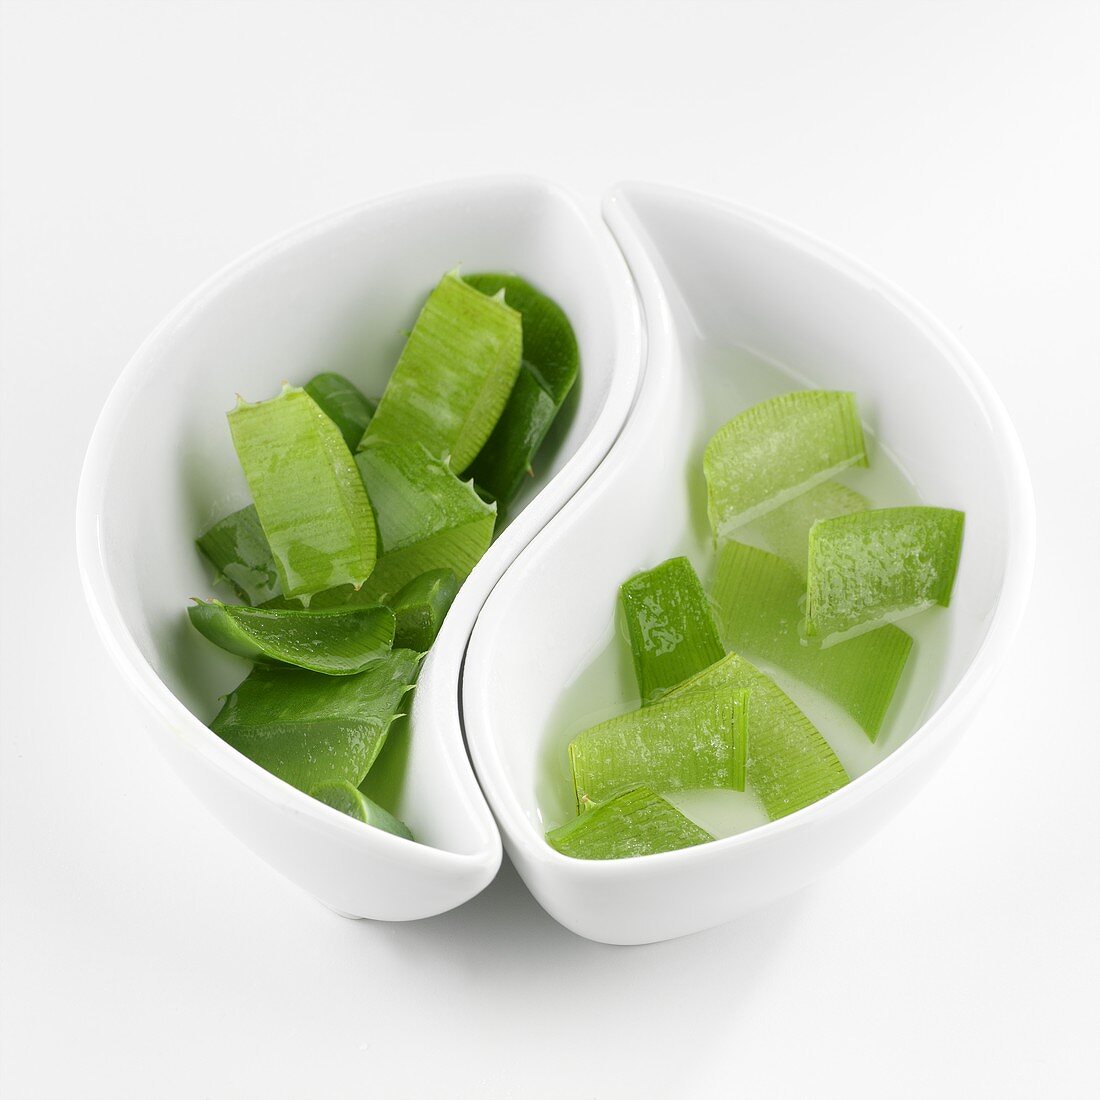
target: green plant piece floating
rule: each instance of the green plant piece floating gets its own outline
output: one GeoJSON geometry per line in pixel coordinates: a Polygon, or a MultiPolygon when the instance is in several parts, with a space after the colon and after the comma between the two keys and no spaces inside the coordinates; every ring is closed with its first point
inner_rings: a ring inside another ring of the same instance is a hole
{"type": "Polygon", "coordinates": [[[714,692],[747,693],[748,734],[747,783],[761,802],[770,819],[777,819],[812,804],[846,784],[849,778],[842,764],[824,738],[789,697],[765,674],[737,654],[729,654],[724,659],[673,690],[661,703],[667,703],[699,691],[714,692]]]}
{"type": "Polygon", "coordinates": [[[198,548],[217,570],[216,582],[224,580],[242,600],[253,605],[261,604],[280,595],[278,574],[274,558],[254,507],[249,505],[218,521],[196,540],[198,548]]]}
{"type": "Polygon", "coordinates": [[[421,655],[407,650],[394,650],[356,675],[333,677],[302,669],[257,666],[228,697],[210,726],[225,741],[266,770],[307,793],[328,782],[343,781],[358,787],[377,757],[404,696],[415,681],[421,655]]]}
{"type": "Polygon", "coordinates": [[[378,606],[313,610],[280,610],[228,605],[215,600],[207,602],[198,601],[188,611],[191,622],[199,632],[223,649],[255,661],[275,661],[334,676],[355,674],[388,652],[394,643],[395,615],[391,608],[378,606]]]}
{"type": "Polygon", "coordinates": [[[564,825],[545,833],[548,843],[562,854],[581,859],[617,859],[676,850],[708,842],[716,838],[688,818],[664,798],[645,787],[636,787],[590,809],[564,825]]]}
{"type": "Polygon", "coordinates": [[[722,658],[725,651],[719,638],[710,606],[696,573],[686,557],[677,557],[666,561],[652,569],[634,575],[620,586],[620,602],[626,619],[635,670],[643,706],[653,702],[671,688],[722,658]]]}
{"type": "Polygon", "coordinates": [[[356,449],[373,415],[375,407],[348,379],[338,373],[326,372],[317,375],[304,385],[304,389],[340,431],[348,447],[352,452],[356,449]]]}
{"type": "Polygon", "coordinates": [[[741,655],[769,662],[787,671],[841,705],[875,741],[913,645],[911,636],[894,626],[885,626],[828,649],[804,645],[801,637],[803,584],[798,572],[778,557],[764,551],[732,541],[724,543],[719,550],[713,592],[722,631],[727,646],[741,655]]]}
{"type": "Polygon", "coordinates": [[[273,553],[283,596],[305,596],[346,583],[358,587],[369,577],[375,564],[375,526],[368,497],[353,458],[339,430],[304,390],[286,386],[277,398],[253,404],[241,401],[228,417],[233,438],[265,536],[273,553]]]}
{"type": "Polygon", "coordinates": [[[477,485],[504,510],[517,494],[532,470],[533,459],[578,376],[579,354],[576,336],[563,309],[519,276],[498,274],[464,275],[465,282],[490,297],[504,291],[505,302],[522,315],[522,364],[504,409],[488,439],[468,470],[477,485]]]}
{"type": "Polygon", "coordinates": [[[844,391],[798,391],[767,400],[740,413],[718,430],[706,446],[703,462],[708,494],[708,515],[716,538],[725,538],[735,529],[826,480],[849,466],[867,466],[865,443],[854,396],[844,391]]]}
{"type": "Polygon", "coordinates": [[[360,593],[362,600],[386,601],[424,572],[449,569],[461,583],[491,543],[496,511],[495,506],[482,501],[469,482],[460,481],[445,462],[432,456],[419,444],[398,444],[369,440],[355,457],[377,516],[380,555],[373,575],[360,593]]]}
{"type": "Polygon", "coordinates": [[[396,620],[395,645],[423,652],[430,649],[460,586],[454,574],[450,569],[439,569],[426,572],[408,583],[394,598],[391,604],[396,620]]]}
{"type": "Polygon", "coordinates": [[[758,532],[769,549],[797,570],[803,582],[806,576],[809,531],[817,521],[869,509],[871,503],[859,493],[835,481],[825,481],[772,510],[759,516],[752,526],[758,532]]]}
{"type": "Polygon", "coordinates": [[[722,689],[718,691],[702,690],[674,698],[670,696],[651,705],[601,723],[579,734],[570,742],[569,751],[578,810],[606,800],[625,788],[642,785],[663,791],[710,788],[744,789],[746,752],[745,719],[747,693],[722,689]]]}
{"type": "Polygon", "coordinates": [[[365,795],[356,787],[344,781],[323,784],[313,789],[310,793],[314,798],[339,811],[357,820],[366,824],[412,841],[414,836],[406,825],[365,795]]]}
{"type": "Polygon", "coordinates": [[[818,522],[810,531],[806,607],[806,632],[827,646],[921,611],[934,605],[949,606],[962,545],[965,514],[951,509],[915,506],[865,511],[818,522]]]}
{"type": "Polygon", "coordinates": [[[451,272],[431,292],[416,322],[364,437],[364,442],[380,440],[404,444],[422,443],[434,455],[447,459],[457,473],[462,473],[485,443],[503,411],[520,368],[522,341],[520,314],[498,298],[489,298],[451,272]]]}

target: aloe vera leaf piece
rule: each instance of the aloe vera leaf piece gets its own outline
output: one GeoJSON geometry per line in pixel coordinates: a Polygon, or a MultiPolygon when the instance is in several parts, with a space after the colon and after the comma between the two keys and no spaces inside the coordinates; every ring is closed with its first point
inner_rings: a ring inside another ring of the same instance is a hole
{"type": "Polygon", "coordinates": [[[964,514],[956,510],[923,506],[868,510],[819,522],[812,527],[809,539],[806,614],[806,632],[828,646],[936,605],[949,606],[963,540],[964,514]]]}
{"type": "Polygon", "coordinates": [[[601,723],[582,732],[568,744],[578,810],[593,802],[600,803],[626,788],[641,785],[664,791],[710,788],[744,789],[746,749],[746,692],[703,690],[658,702],[601,723]]]}
{"type": "Polygon", "coordinates": [[[532,471],[532,460],[578,376],[579,352],[575,334],[563,309],[519,276],[490,273],[463,276],[465,283],[490,296],[503,290],[507,304],[520,312],[522,320],[522,365],[502,414],[468,471],[480,488],[503,509],[512,501],[532,471]]]}
{"type": "Polygon", "coordinates": [[[722,658],[725,652],[717,631],[711,609],[695,570],[685,556],[670,559],[651,569],[634,575],[620,586],[620,602],[625,615],[642,704],[647,705],[664,694],[671,688],[722,658]]]}
{"type": "Polygon", "coordinates": [[[278,574],[275,561],[254,506],[249,505],[216,522],[196,540],[198,548],[217,570],[216,581],[224,580],[242,600],[252,605],[263,603],[280,595],[278,574]]]}
{"type": "Polygon", "coordinates": [[[753,526],[770,550],[796,569],[804,582],[806,575],[809,531],[817,521],[869,509],[871,504],[863,495],[838,482],[825,481],[772,510],[759,516],[753,526]]]}
{"type": "Polygon", "coordinates": [[[256,661],[273,661],[335,676],[350,675],[361,671],[370,663],[385,655],[393,647],[396,625],[394,611],[384,606],[342,608],[318,610],[279,610],[228,605],[216,600],[198,602],[188,609],[190,620],[197,630],[221,648],[256,661]]]}
{"type": "Polygon", "coordinates": [[[413,834],[405,824],[365,795],[356,787],[344,781],[336,781],[323,784],[310,791],[312,797],[363,823],[409,840],[413,840],[413,834]]]}
{"type": "Polygon", "coordinates": [[[772,679],[737,654],[731,653],[722,660],[673,690],[666,698],[665,703],[698,691],[747,692],[748,739],[747,784],[760,800],[770,819],[777,819],[813,803],[845,785],[850,780],[839,759],[817,729],[772,679]]]}
{"type": "Polygon", "coordinates": [[[444,461],[434,457],[420,444],[399,444],[368,440],[355,457],[377,516],[380,553],[373,575],[358,595],[360,599],[385,601],[422,573],[440,569],[450,570],[461,583],[490,545],[497,508],[481,500],[470,483],[459,480],[444,461]]]}
{"type": "Polygon", "coordinates": [[[547,842],[562,854],[581,859],[617,859],[676,850],[708,842],[716,838],[688,818],[667,800],[645,787],[637,787],[620,794],[584,812],[569,822],[546,833],[547,842]]]}
{"type": "Polygon", "coordinates": [[[304,390],[286,386],[278,397],[254,404],[241,401],[228,417],[233,440],[245,474],[261,524],[274,558],[284,596],[303,596],[346,583],[358,587],[368,578],[375,564],[376,549],[375,526],[368,497],[353,458],[338,429],[304,390]]]}
{"type": "Polygon", "coordinates": [[[396,618],[395,645],[423,652],[431,648],[460,585],[450,569],[439,569],[424,573],[412,580],[395,596],[390,605],[396,618]]]}
{"type": "Polygon", "coordinates": [[[806,646],[801,637],[803,583],[795,569],[773,554],[732,541],[724,543],[719,550],[713,590],[721,627],[727,647],[747,657],[763,659],[787,671],[841,705],[875,741],[913,645],[912,638],[902,630],[888,625],[828,649],[806,646]]]}
{"type": "Polygon", "coordinates": [[[333,372],[324,372],[313,377],[303,388],[340,431],[349,449],[355,451],[373,415],[375,407],[346,377],[333,372]]]}
{"type": "Polygon", "coordinates": [[[522,341],[520,314],[498,298],[489,298],[451,272],[432,290],[416,322],[364,436],[364,441],[384,440],[396,443],[421,443],[433,454],[448,459],[456,472],[462,473],[485,443],[503,411],[520,368],[522,341]]]}
{"type": "Polygon", "coordinates": [[[230,745],[276,776],[307,793],[328,782],[344,781],[358,787],[377,757],[401,703],[416,677],[421,655],[408,650],[393,650],[356,675],[332,677],[303,669],[257,666],[227,698],[210,727],[230,745]]]}
{"type": "Polygon", "coordinates": [[[738,414],[715,433],[706,446],[703,462],[708,494],[708,516],[717,539],[725,537],[738,527],[793,498],[850,466],[867,466],[865,443],[854,394],[835,391],[798,391],[767,400],[738,414]]]}

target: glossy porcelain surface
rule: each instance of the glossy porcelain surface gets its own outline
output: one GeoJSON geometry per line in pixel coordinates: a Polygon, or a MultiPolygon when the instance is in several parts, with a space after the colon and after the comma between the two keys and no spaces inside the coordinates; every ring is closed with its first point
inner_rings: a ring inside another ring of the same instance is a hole
{"type": "Polygon", "coordinates": [[[712,926],[806,884],[855,849],[911,798],[957,742],[1001,663],[1023,612],[1033,562],[1034,518],[1029,479],[1015,433],[987,379],[949,333],[903,293],[849,258],[800,232],[750,210],[668,189],[632,184],[616,188],[605,202],[605,215],[637,282],[646,320],[648,353],[639,396],[625,429],[596,473],[521,554],[487,599],[471,638],[462,685],[463,715],[470,754],[510,856],[537,899],[558,921],[585,937],[630,945],[670,938],[712,926]],[[697,520],[688,479],[698,456],[692,430],[704,392],[697,358],[702,345],[744,349],[790,370],[810,385],[855,391],[868,425],[912,478],[925,500],[967,510],[967,536],[947,633],[925,719],[883,761],[832,796],[790,817],[697,848],[639,859],[592,863],[568,859],[546,845],[537,791],[544,777],[546,731],[564,691],[613,635],[617,587],[624,578],[675,553],[681,532],[697,520]]]}

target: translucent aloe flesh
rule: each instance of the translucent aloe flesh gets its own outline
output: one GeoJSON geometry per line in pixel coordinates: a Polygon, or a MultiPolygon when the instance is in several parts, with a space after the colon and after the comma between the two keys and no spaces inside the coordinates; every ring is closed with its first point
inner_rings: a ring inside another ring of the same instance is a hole
{"type": "Polygon", "coordinates": [[[425,572],[408,583],[393,599],[390,604],[396,619],[396,631],[394,644],[400,647],[426,652],[434,642],[443,621],[457,593],[459,585],[454,573],[448,568],[425,572]]]}
{"type": "Polygon", "coordinates": [[[460,480],[445,462],[430,455],[421,444],[398,444],[369,440],[355,457],[377,517],[380,554],[373,574],[361,594],[365,600],[391,597],[424,572],[449,569],[461,583],[491,543],[497,509],[479,498],[471,483],[460,480]]]}
{"type": "Polygon", "coordinates": [[[547,832],[546,839],[558,852],[578,859],[617,859],[676,850],[712,841],[714,837],[688,818],[664,798],[645,787],[636,787],[586,811],[565,825],[547,832]]]}
{"type": "Polygon", "coordinates": [[[203,635],[224,649],[255,661],[270,661],[292,665],[328,675],[349,675],[359,672],[392,649],[395,635],[395,614],[390,608],[380,606],[359,608],[312,610],[280,610],[227,605],[217,600],[197,603],[189,609],[190,621],[203,635]]]}
{"type": "Polygon", "coordinates": [[[287,386],[277,398],[253,404],[241,401],[228,417],[234,444],[252,494],[255,508],[275,561],[284,596],[304,596],[342,584],[361,585],[372,572],[375,562],[375,525],[368,497],[354,460],[338,428],[304,390],[287,386]]]}
{"type": "Polygon", "coordinates": [[[772,679],[737,654],[731,653],[722,660],[675,689],[658,706],[699,691],[747,695],[747,784],[760,801],[770,819],[777,819],[807,806],[844,786],[850,780],[841,762],[817,729],[772,679]]]}
{"type": "Polygon", "coordinates": [[[880,730],[913,644],[909,634],[889,625],[827,649],[804,645],[801,636],[803,583],[796,570],[774,554],[731,541],[720,547],[713,588],[716,608],[725,642],[730,649],[747,657],[761,659],[787,671],[841,705],[874,740],[880,730]]]}
{"type": "Polygon", "coordinates": [[[198,548],[217,570],[216,581],[224,581],[235,591],[239,598],[252,605],[261,604],[280,595],[279,577],[275,561],[254,506],[250,505],[221,519],[196,540],[198,548]]]}
{"type": "Polygon", "coordinates": [[[701,690],[665,700],[601,723],[579,734],[568,746],[578,811],[591,803],[600,803],[626,788],[641,785],[662,791],[713,788],[744,789],[746,749],[745,718],[747,692],[725,690],[701,690]]]}
{"type": "Polygon", "coordinates": [[[810,531],[807,581],[806,632],[828,645],[937,605],[949,606],[963,540],[964,516],[960,511],[923,506],[868,510],[819,522],[810,531]]]}
{"type": "Polygon", "coordinates": [[[625,616],[642,703],[646,706],[676,685],[722,658],[725,651],[719,638],[710,606],[694,568],[684,556],[665,561],[652,569],[636,574],[620,586],[620,603],[625,616]]]}
{"type": "Polygon", "coordinates": [[[717,538],[727,537],[733,530],[826,480],[849,466],[867,466],[865,443],[854,396],[844,391],[798,391],[767,400],[737,415],[716,432],[706,446],[703,463],[708,495],[708,516],[717,538]]]}
{"type": "Polygon", "coordinates": [[[870,502],[861,494],[835,481],[825,481],[772,510],[759,516],[753,526],[770,550],[796,569],[804,582],[806,575],[809,531],[820,520],[870,509],[870,502]]]}
{"type": "Polygon", "coordinates": [[[448,459],[456,472],[463,472],[487,440],[504,409],[520,368],[522,343],[520,314],[501,300],[488,297],[452,273],[445,276],[429,296],[415,324],[364,437],[364,441],[383,440],[402,445],[421,443],[434,455],[448,459]]]}
{"type": "Polygon", "coordinates": [[[579,367],[579,351],[574,331],[561,307],[522,278],[513,275],[481,274],[464,276],[464,282],[490,297],[504,290],[505,302],[522,315],[522,361],[520,371],[498,422],[468,471],[478,485],[503,510],[514,498],[532,471],[533,458],[576,380],[579,367]]]}
{"type": "Polygon", "coordinates": [[[210,726],[224,740],[260,766],[307,793],[326,783],[343,781],[358,787],[377,757],[403,699],[416,678],[421,655],[408,650],[394,650],[356,675],[333,677],[302,669],[257,666],[229,696],[210,726]]]}
{"type": "Polygon", "coordinates": [[[413,834],[405,824],[365,795],[356,787],[344,781],[337,781],[320,785],[310,792],[313,797],[339,811],[359,821],[374,827],[409,840],[413,840],[413,834]]]}
{"type": "Polygon", "coordinates": [[[314,376],[303,388],[338,428],[350,450],[354,451],[360,442],[373,414],[375,406],[344,376],[330,371],[314,376]]]}

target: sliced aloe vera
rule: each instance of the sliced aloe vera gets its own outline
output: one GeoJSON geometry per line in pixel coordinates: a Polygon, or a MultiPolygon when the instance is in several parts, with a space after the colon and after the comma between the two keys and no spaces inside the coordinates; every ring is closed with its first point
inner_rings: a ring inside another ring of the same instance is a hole
{"type": "Polygon", "coordinates": [[[461,583],[486,551],[492,539],[496,508],[480,499],[470,483],[459,480],[444,461],[432,456],[419,444],[397,444],[368,440],[355,457],[377,515],[380,554],[373,574],[361,594],[364,599],[390,598],[416,577],[433,570],[448,569],[461,583]]]}
{"type": "Polygon", "coordinates": [[[708,493],[708,515],[717,539],[726,537],[735,529],[826,480],[849,466],[867,466],[865,443],[854,396],[844,391],[798,391],[767,400],[737,415],[714,434],[704,452],[704,470],[708,493]]]}
{"type": "Polygon", "coordinates": [[[708,842],[716,838],[688,818],[664,798],[645,787],[636,787],[584,812],[570,822],[546,833],[547,842],[562,854],[581,859],[617,859],[676,850],[708,842]]]}
{"type": "Polygon", "coordinates": [[[504,410],[488,439],[468,470],[478,486],[503,509],[512,501],[532,471],[532,460],[578,376],[579,352],[575,334],[564,312],[556,303],[518,276],[497,274],[464,275],[464,281],[486,295],[496,295],[503,289],[506,303],[522,315],[522,364],[504,410]]]}
{"type": "Polygon", "coordinates": [[[719,638],[709,603],[693,567],[686,557],[677,557],[664,562],[654,568],[634,575],[620,586],[620,601],[626,620],[642,703],[648,705],[679,683],[721,659],[725,651],[719,638]]]}
{"type": "Polygon", "coordinates": [[[673,690],[659,706],[689,697],[695,692],[747,693],[748,736],[747,783],[760,801],[769,817],[774,820],[808,806],[845,785],[850,780],[839,759],[819,732],[789,697],[765,674],[737,654],[731,653],[722,660],[673,690]]]}
{"type": "Polygon", "coordinates": [[[394,645],[426,653],[434,641],[460,585],[451,569],[439,569],[424,573],[407,584],[393,599],[390,605],[396,618],[396,630],[394,645]]]}
{"type": "Polygon", "coordinates": [[[196,540],[197,546],[217,570],[216,581],[224,581],[235,591],[239,598],[254,606],[280,596],[279,580],[276,564],[254,506],[250,505],[219,520],[196,540]]]}
{"type": "Polygon", "coordinates": [[[328,782],[344,781],[358,787],[376,758],[403,699],[416,678],[421,655],[408,650],[394,650],[356,675],[333,677],[302,669],[259,666],[229,695],[210,726],[224,740],[266,770],[307,793],[328,782]]]}
{"type": "Polygon", "coordinates": [[[914,642],[909,635],[894,626],[885,626],[828,649],[806,646],[801,637],[803,583],[796,570],[773,554],[729,540],[719,549],[713,593],[726,646],[742,655],[766,661],[785,670],[843,706],[874,741],[879,731],[914,642]]]}
{"type": "Polygon", "coordinates": [[[912,615],[934,605],[949,605],[962,545],[965,514],[955,510],[922,506],[865,511],[818,522],[810,529],[806,611],[806,632],[828,645],[912,615]]]}
{"type": "Polygon", "coordinates": [[[356,449],[372,417],[375,406],[344,376],[330,371],[315,376],[303,387],[330,420],[335,423],[350,450],[356,449]]]}
{"type": "Polygon", "coordinates": [[[520,368],[522,340],[520,314],[498,298],[489,298],[451,272],[433,290],[423,307],[363,439],[405,444],[420,443],[435,455],[448,459],[456,472],[462,473],[485,443],[503,411],[520,368]]]}
{"type": "Polygon", "coordinates": [[[578,811],[590,804],[602,802],[626,788],[641,785],[663,791],[711,788],[744,789],[746,752],[745,717],[747,692],[726,690],[722,684],[720,690],[701,690],[658,702],[591,727],[570,741],[569,751],[578,811]]]}
{"type": "Polygon", "coordinates": [[[836,481],[825,481],[772,510],[759,516],[753,526],[770,550],[796,569],[804,582],[806,575],[809,531],[817,521],[868,509],[871,503],[859,493],[836,481]]]}
{"type": "Polygon", "coordinates": [[[313,797],[339,811],[359,821],[379,829],[410,840],[414,839],[412,833],[406,825],[365,795],[356,787],[344,781],[337,781],[320,785],[309,792],[313,797]]]}
{"type": "Polygon", "coordinates": [[[391,608],[379,606],[310,610],[279,610],[228,605],[215,600],[207,602],[199,601],[188,610],[191,622],[202,634],[222,648],[255,661],[275,661],[330,675],[350,675],[361,671],[370,663],[385,655],[394,644],[395,616],[391,608]]]}
{"type": "Polygon", "coordinates": [[[257,513],[275,561],[282,592],[287,597],[304,596],[342,584],[361,585],[371,573],[375,562],[375,528],[370,503],[352,456],[338,429],[304,390],[287,386],[277,398],[253,404],[241,401],[228,417],[235,446],[251,491],[257,513]]]}

